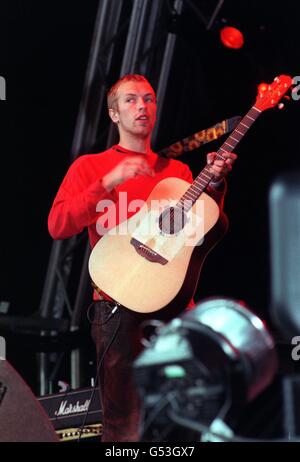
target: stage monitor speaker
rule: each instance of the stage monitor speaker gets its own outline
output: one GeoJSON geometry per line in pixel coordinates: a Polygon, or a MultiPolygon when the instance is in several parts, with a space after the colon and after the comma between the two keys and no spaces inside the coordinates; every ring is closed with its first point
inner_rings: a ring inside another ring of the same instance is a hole
{"type": "Polygon", "coordinates": [[[43,408],[33,394],[28,386],[7,360],[0,359],[0,442],[59,442],[58,438],[43,408]]]}
{"type": "Polygon", "coordinates": [[[295,171],[283,174],[272,184],[269,197],[270,214],[271,266],[271,314],[272,318],[281,332],[290,340],[291,336],[300,335],[300,172],[295,171]]]}

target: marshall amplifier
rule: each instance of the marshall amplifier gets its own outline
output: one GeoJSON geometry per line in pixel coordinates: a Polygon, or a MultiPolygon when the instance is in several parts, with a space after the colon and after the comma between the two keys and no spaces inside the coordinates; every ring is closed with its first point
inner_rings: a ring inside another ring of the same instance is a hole
{"type": "Polygon", "coordinates": [[[39,397],[38,400],[48,415],[53,426],[60,440],[64,442],[78,440],[78,438],[91,441],[99,441],[102,433],[102,414],[98,387],[93,391],[93,387],[85,388],[66,391],[55,394],[47,395],[39,397]]]}

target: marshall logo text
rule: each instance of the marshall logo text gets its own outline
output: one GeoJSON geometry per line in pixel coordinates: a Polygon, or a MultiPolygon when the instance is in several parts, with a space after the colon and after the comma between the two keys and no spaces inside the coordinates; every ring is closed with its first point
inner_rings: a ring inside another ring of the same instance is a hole
{"type": "Polygon", "coordinates": [[[56,410],[54,414],[58,417],[67,415],[80,413],[85,412],[89,409],[90,400],[86,400],[84,404],[80,404],[79,400],[74,404],[69,403],[69,405],[67,400],[65,400],[60,403],[60,406],[58,410],[56,410]]]}

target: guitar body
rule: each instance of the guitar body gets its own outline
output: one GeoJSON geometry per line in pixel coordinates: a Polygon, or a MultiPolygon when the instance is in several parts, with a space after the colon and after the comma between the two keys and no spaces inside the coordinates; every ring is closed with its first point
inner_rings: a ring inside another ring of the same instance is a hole
{"type": "Polygon", "coordinates": [[[159,225],[159,218],[162,210],[169,209],[170,200],[174,205],[190,187],[189,182],[176,178],[167,178],[158,183],[152,191],[144,205],[138,212],[125,222],[112,229],[100,239],[92,251],[89,261],[89,273],[96,286],[114,300],[129,309],[141,313],[149,313],[164,309],[171,310],[174,314],[183,310],[191,300],[195,291],[199,277],[202,264],[208,252],[224,234],[227,228],[227,220],[224,214],[220,213],[218,205],[209,195],[203,192],[186,215],[187,222],[179,232],[163,233],[159,225]],[[156,208],[152,204],[159,204],[156,208]]]}

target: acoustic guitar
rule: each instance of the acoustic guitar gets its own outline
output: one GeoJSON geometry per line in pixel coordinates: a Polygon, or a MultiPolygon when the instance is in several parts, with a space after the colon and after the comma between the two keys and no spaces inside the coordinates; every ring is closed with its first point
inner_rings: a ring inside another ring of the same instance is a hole
{"type": "MultiPolygon", "coordinates": [[[[184,309],[193,297],[199,278],[202,265],[208,253],[227,231],[227,218],[218,205],[205,191],[213,176],[207,164],[192,184],[177,178],[168,178],[161,181],[156,185],[141,209],[128,220],[109,230],[98,242],[92,250],[89,261],[89,272],[94,285],[116,302],[131,310],[141,313],[149,313],[164,309],[170,309],[174,314],[184,309]]],[[[217,152],[217,157],[221,160],[223,151],[233,151],[250,127],[263,111],[276,105],[292,85],[292,80],[289,76],[281,75],[263,91],[259,91],[255,103],[217,152]]]]}

